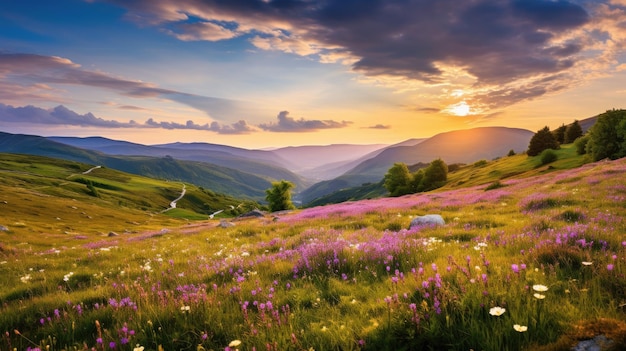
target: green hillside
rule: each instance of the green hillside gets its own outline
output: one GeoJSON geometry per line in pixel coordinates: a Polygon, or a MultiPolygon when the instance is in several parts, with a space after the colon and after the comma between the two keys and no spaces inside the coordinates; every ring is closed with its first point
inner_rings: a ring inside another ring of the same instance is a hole
{"type": "MultiPolygon", "coordinates": [[[[44,156],[104,166],[126,172],[153,178],[181,181],[195,184],[211,190],[217,193],[223,193],[235,197],[247,198],[256,201],[263,201],[265,196],[265,189],[271,188],[271,182],[277,180],[270,177],[241,171],[231,168],[205,162],[181,160],[170,157],[126,156],[113,156],[94,151],[87,150],[56,142],[37,136],[11,134],[0,132],[0,152],[44,156]]],[[[299,187],[305,186],[302,180],[275,167],[269,167],[276,170],[275,174],[278,178],[284,176],[292,180],[299,187]]]]}
{"type": "MultiPolygon", "coordinates": [[[[541,165],[541,156],[528,157],[525,153],[512,156],[506,156],[493,160],[481,160],[469,165],[463,165],[448,174],[448,182],[441,190],[451,189],[492,183],[508,179],[516,179],[529,177],[546,173],[578,167],[590,161],[587,155],[577,155],[575,144],[567,144],[554,151],[558,158],[555,162],[545,165],[541,165]]],[[[304,204],[306,207],[310,207],[327,204],[381,197],[388,195],[382,181],[375,183],[369,183],[355,187],[344,187],[328,195],[318,197],[304,204]]],[[[425,164],[410,165],[409,167],[412,172],[427,165],[425,164]]],[[[341,180],[341,177],[329,182],[334,184],[341,180]]],[[[323,186],[320,182],[317,187],[323,186]]]]}
{"type": "Polygon", "coordinates": [[[186,194],[177,204],[177,210],[162,212],[170,206],[170,202],[179,197],[182,191],[183,183],[158,180],[126,173],[103,167],[97,168],[83,163],[43,157],[0,153],[0,205],[2,205],[2,225],[15,229],[20,228],[35,232],[70,233],[105,233],[121,231],[134,231],[139,229],[178,223],[173,219],[186,217],[207,219],[209,214],[222,209],[228,209],[221,216],[233,216],[246,209],[251,209],[258,205],[253,202],[223,195],[185,182],[186,194]],[[231,211],[230,206],[235,207],[243,203],[236,211],[231,211]]]}
{"type": "MultiPolygon", "coordinates": [[[[156,181],[99,168],[82,175],[91,166],[71,162],[3,155],[2,164],[0,251],[0,325],[0,349],[99,350],[381,350],[498,350],[569,351],[579,343],[603,335],[616,351],[626,348],[625,280],[626,266],[626,187],[624,183],[626,159],[589,163],[568,170],[579,158],[565,158],[543,167],[523,155],[466,166],[446,189],[400,197],[355,201],[274,214],[274,218],[236,220],[228,227],[217,226],[217,221],[192,222],[155,212],[178,194],[181,184],[156,181]],[[446,221],[444,226],[409,226],[416,215],[439,214],[446,221]],[[93,197],[81,179],[90,180],[101,197],[93,197]],[[499,179],[503,187],[487,190],[494,179],[499,179]],[[123,196],[131,205],[123,207],[115,201],[123,196]]],[[[564,147],[561,156],[572,152],[564,147]]]]}

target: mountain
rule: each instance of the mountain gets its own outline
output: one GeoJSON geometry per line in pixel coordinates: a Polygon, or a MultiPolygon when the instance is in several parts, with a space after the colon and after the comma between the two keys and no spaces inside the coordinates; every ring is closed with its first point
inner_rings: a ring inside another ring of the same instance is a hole
{"type": "Polygon", "coordinates": [[[380,150],[388,145],[382,144],[369,144],[365,145],[345,144],[333,144],[329,145],[318,145],[298,146],[279,148],[270,151],[283,159],[287,159],[294,165],[290,170],[303,174],[319,167],[323,167],[330,164],[344,163],[352,161],[377,150],[380,150]]]}
{"type": "Polygon", "coordinates": [[[483,159],[489,160],[506,155],[512,149],[518,153],[526,150],[534,133],[523,129],[500,127],[485,127],[441,133],[422,141],[414,143],[405,142],[384,149],[374,156],[363,161],[337,178],[314,184],[299,195],[302,203],[307,204],[315,199],[339,190],[364,184],[379,182],[394,163],[401,162],[410,165],[421,163],[428,164],[433,160],[440,158],[448,164],[457,163],[471,163],[483,159]]]}
{"type": "Polygon", "coordinates": [[[447,164],[458,163],[471,163],[483,159],[489,160],[506,155],[512,149],[517,153],[522,152],[528,148],[528,144],[534,133],[523,129],[500,127],[484,127],[440,133],[414,146],[400,146],[386,149],[375,157],[365,161],[345,174],[350,175],[365,177],[371,181],[378,181],[394,163],[401,162],[410,165],[421,162],[428,163],[435,159],[442,158],[447,164]]]}
{"type": "MultiPolygon", "coordinates": [[[[119,156],[107,155],[97,151],[87,150],[50,140],[39,136],[12,134],[0,132],[0,152],[36,155],[56,158],[104,166],[126,172],[155,178],[190,182],[208,189],[214,192],[252,199],[257,201],[265,199],[265,190],[272,186],[270,182],[277,179],[204,162],[181,160],[166,156],[162,157],[138,156],[119,156]]],[[[303,186],[298,177],[292,174],[293,179],[303,186]]]]}
{"type": "Polygon", "coordinates": [[[284,179],[292,182],[302,189],[311,183],[285,168],[291,164],[289,162],[270,152],[258,150],[250,150],[221,145],[202,143],[179,143],[156,145],[151,146],[123,141],[118,141],[100,137],[79,138],[75,137],[49,137],[48,139],[65,144],[100,152],[110,155],[141,156],[161,157],[170,156],[176,159],[209,163],[276,180],[284,179]]]}

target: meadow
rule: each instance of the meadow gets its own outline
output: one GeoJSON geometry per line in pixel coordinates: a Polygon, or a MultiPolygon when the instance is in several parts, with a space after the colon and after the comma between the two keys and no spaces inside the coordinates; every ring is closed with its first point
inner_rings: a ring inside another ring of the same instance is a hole
{"type": "MultiPolygon", "coordinates": [[[[515,171],[491,169],[490,163],[465,168],[441,190],[395,198],[384,198],[342,203],[270,215],[265,218],[233,220],[234,227],[218,227],[219,220],[184,218],[135,208],[98,210],[96,204],[77,197],[60,200],[49,193],[14,211],[8,209],[32,195],[33,190],[18,192],[19,184],[5,184],[0,197],[1,223],[8,230],[0,232],[0,350],[471,350],[568,350],[578,342],[602,335],[611,341],[610,349],[626,349],[626,183],[626,159],[557,168],[558,164],[541,168],[532,165],[532,175],[501,177],[515,171]],[[446,226],[408,228],[412,217],[425,214],[442,214],[446,226]],[[28,209],[52,198],[60,214],[31,216],[28,209]],[[71,225],[73,213],[92,213],[92,220],[71,225]],[[110,230],[121,234],[108,237],[110,230]]],[[[176,190],[163,192],[175,199],[176,190]]]]}

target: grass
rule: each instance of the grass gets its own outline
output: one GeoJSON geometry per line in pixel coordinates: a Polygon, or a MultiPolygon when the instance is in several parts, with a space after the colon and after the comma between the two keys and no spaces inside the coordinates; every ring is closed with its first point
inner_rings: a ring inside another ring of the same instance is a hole
{"type": "MultiPolygon", "coordinates": [[[[546,168],[525,168],[538,160],[515,156],[462,170],[453,176],[467,180],[463,188],[447,187],[436,192],[315,207],[258,219],[234,220],[226,212],[221,219],[232,220],[235,226],[225,228],[184,206],[164,213],[120,206],[113,200],[127,189],[158,189],[150,200],[178,195],[180,184],[121,177],[113,183],[117,190],[98,188],[104,197],[95,200],[84,192],[85,184],[53,185],[72,173],[66,166],[45,168],[45,179],[18,163],[8,172],[4,163],[0,205],[8,232],[0,232],[0,349],[101,350],[134,350],[138,344],[150,350],[310,350],[569,350],[576,342],[603,334],[612,340],[614,349],[626,348],[625,292],[626,254],[626,189],[623,184],[626,159],[588,164],[566,170],[572,161],[563,156],[546,168]],[[408,229],[412,217],[429,213],[442,214],[446,226],[408,229]],[[501,176],[524,169],[532,177],[501,176]],[[497,306],[506,310],[500,315],[492,314],[497,306]],[[80,216],[81,211],[93,217],[88,221],[80,216]],[[500,184],[485,192],[487,184],[500,184]],[[528,328],[520,333],[514,325],[528,328]],[[228,346],[237,339],[240,346],[228,346]]],[[[195,197],[218,195],[186,185],[195,197]]],[[[113,182],[113,177],[99,178],[96,171],[88,176],[102,182],[113,182]]],[[[188,204],[197,202],[192,195],[188,204]]]]}

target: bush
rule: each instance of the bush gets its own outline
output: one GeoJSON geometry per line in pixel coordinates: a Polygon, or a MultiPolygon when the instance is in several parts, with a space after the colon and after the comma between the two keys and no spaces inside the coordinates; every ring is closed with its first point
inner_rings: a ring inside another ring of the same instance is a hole
{"type": "Polygon", "coordinates": [[[582,155],[586,154],[587,142],[588,144],[590,137],[587,135],[584,136],[579,138],[574,142],[577,152],[578,155],[582,155]]]}
{"type": "Polygon", "coordinates": [[[557,160],[558,158],[557,154],[552,150],[551,149],[547,149],[542,152],[540,158],[541,156],[541,165],[545,165],[553,162],[557,160]]]}

